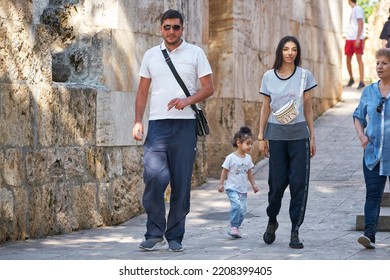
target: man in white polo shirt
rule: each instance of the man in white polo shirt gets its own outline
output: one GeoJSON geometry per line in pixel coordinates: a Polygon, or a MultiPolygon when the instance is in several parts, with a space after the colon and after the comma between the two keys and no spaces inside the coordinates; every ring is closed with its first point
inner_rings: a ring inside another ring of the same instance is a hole
{"type": "Polygon", "coordinates": [[[140,78],[135,107],[135,124],[132,131],[133,138],[139,141],[143,139],[144,129],[142,121],[148,97],[149,89],[151,87],[150,110],[147,135],[144,144],[144,175],[145,189],[143,197],[143,205],[147,214],[145,240],[139,245],[140,249],[151,251],[162,247],[165,243],[164,236],[168,243],[169,250],[175,252],[183,251],[182,242],[185,230],[185,219],[190,209],[190,200],[191,180],[196,151],[197,136],[195,114],[190,105],[201,102],[213,94],[214,90],[211,67],[205,54],[201,48],[185,42],[182,37],[183,31],[183,16],[179,11],[169,10],[163,13],[160,23],[160,29],[163,39],[163,43],[146,51],[142,61],[139,74],[140,78]],[[171,60],[181,78],[192,96],[187,97],[178,83],[166,62],[162,52],[165,48],[168,52],[171,60]],[[169,183],[171,188],[170,205],[168,216],[166,219],[164,193],[169,183]]]}

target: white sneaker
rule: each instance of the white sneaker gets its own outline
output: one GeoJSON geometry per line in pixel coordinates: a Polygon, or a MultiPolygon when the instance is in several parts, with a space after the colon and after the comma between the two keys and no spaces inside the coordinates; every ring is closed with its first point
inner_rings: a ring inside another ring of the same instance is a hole
{"type": "Polygon", "coordinates": [[[231,227],[228,232],[229,235],[235,238],[240,238],[242,237],[240,232],[238,228],[236,227],[231,227]]]}
{"type": "Polygon", "coordinates": [[[371,242],[371,241],[367,236],[363,235],[358,238],[358,243],[359,243],[365,247],[365,248],[370,249],[375,249],[375,243],[371,242]]]}

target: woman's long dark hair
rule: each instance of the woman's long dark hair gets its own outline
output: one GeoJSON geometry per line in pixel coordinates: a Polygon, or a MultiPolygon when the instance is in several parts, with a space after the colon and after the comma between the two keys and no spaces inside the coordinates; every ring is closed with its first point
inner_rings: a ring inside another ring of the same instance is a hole
{"type": "Polygon", "coordinates": [[[300,66],[301,64],[301,50],[299,41],[293,36],[284,36],[280,41],[277,47],[275,54],[275,60],[272,68],[276,70],[280,69],[282,65],[283,61],[283,49],[284,45],[288,42],[292,42],[296,44],[297,48],[297,55],[294,61],[295,66],[300,66]]]}

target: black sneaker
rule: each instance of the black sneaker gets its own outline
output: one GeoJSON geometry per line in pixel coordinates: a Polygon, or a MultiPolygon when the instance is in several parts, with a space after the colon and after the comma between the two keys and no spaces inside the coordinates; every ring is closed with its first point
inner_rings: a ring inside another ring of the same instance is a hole
{"type": "Polygon", "coordinates": [[[365,84],[363,82],[359,82],[359,84],[357,88],[357,89],[361,89],[365,87],[365,84]]]}
{"type": "Polygon", "coordinates": [[[375,249],[375,237],[371,237],[371,238],[367,236],[363,235],[358,238],[358,243],[359,243],[365,247],[365,248],[370,249],[375,249]]]}
{"type": "Polygon", "coordinates": [[[263,236],[263,239],[266,244],[271,244],[275,241],[276,235],[275,237],[275,233],[278,227],[278,222],[274,223],[268,223],[266,230],[266,231],[263,236]]]}
{"type": "Polygon", "coordinates": [[[303,243],[299,240],[299,233],[296,231],[295,231],[291,233],[291,237],[289,245],[290,247],[296,249],[300,249],[304,248],[304,247],[303,243]]]}
{"type": "Polygon", "coordinates": [[[347,85],[345,86],[349,87],[353,85],[354,83],[354,79],[350,79],[347,85]]]}

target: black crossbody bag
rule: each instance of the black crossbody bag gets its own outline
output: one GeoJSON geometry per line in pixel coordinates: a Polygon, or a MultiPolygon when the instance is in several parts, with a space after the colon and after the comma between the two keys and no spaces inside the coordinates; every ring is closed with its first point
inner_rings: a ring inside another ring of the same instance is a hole
{"type": "MultiPolygon", "coordinates": [[[[210,131],[209,128],[207,120],[201,108],[196,105],[192,104],[191,103],[191,108],[193,109],[195,113],[197,126],[196,127],[196,132],[198,136],[204,136],[208,135],[210,131]]],[[[161,49],[162,52],[168,65],[176,79],[179,84],[182,88],[187,97],[191,96],[187,88],[179,75],[176,70],[166,50],[167,49],[161,49]]]]}

